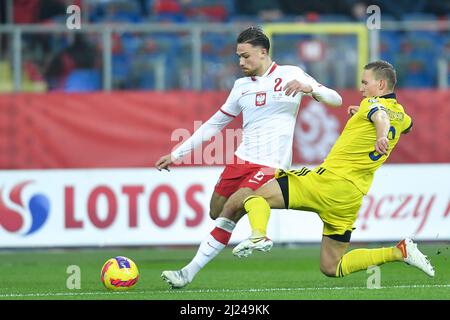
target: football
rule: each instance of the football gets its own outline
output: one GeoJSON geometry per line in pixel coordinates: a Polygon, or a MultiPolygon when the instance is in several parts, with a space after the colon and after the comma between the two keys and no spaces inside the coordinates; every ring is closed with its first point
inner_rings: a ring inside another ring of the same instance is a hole
{"type": "Polygon", "coordinates": [[[115,291],[123,291],[128,290],[134,286],[135,286],[139,278],[139,272],[137,267],[135,263],[130,259],[126,257],[121,256],[117,256],[106,261],[102,268],[101,273],[101,280],[103,284],[107,289],[115,291]]]}

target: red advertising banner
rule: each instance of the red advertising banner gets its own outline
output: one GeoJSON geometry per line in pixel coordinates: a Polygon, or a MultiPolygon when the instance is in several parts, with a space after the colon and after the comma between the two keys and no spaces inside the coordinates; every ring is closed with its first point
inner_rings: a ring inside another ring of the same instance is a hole
{"type": "MultiPolygon", "coordinates": [[[[218,110],[227,98],[228,92],[192,92],[174,91],[170,92],[134,92],[88,93],[8,94],[0,95],[0,169],[98,168],[141,167],[151,167],[159,157],[169,152],[218,110]]],[[[387,163],[450,163],[450,90],[418,90],[398,90],[398,99],[414,120],[413,133],[403,136],[387,163]]],[[[359,104],[362,96],[354,90],[339,91],[343,97],[344,107],[336,109],[329,108],[309,98],[303,100],[300,107],[294,143],[294,162],[306,164],[321,163],[347,121],[346,106],[359,104]]],[[[241,119],[237,117],[222,133],[226,138],[214,138],[209,144],[205,143],[196,162],[192,154],[192,161],[184,164],[223,165],[225,155],[232,154],[238,143],[235,130],[241,128],[241,119]],[[205,161],[201,152],[207,152],[215,161],[205,161]]]]}

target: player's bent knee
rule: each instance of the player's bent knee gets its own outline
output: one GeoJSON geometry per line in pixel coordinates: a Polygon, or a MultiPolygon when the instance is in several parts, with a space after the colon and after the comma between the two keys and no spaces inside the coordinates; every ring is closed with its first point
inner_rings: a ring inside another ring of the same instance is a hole
{"type": "Polygon", "coordinates": [[[325,275],[328,277],[336,277],[336,266],[334,266],[331,264],[321,264],[320,267],[320,271],[325,275]]]}
{"type": "Polygon", "coordinates": [[[212,220],[216,220],[219,216],[220,214],[221,213],[213,210],[210,210],[209,215],[212,220]]]}

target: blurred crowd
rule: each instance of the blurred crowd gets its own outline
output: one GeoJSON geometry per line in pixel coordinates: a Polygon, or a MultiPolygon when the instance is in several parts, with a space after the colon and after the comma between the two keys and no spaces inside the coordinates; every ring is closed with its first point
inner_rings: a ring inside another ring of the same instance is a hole
{"type": "MultiPolygon", "coordinates": [[[[291,0],[74,0],[14,0],[12,15],[7,14],[7,0],[0,0],[1,23],[28,24],[65,23],[67,6],[74,4],[80,6],[83,23],[192,23],[206,23],[210,22],[260,24],[271,22],[354,22],[367,20],[366,8],[370,5],[379,5],[383,20],[404,21],[448,21],[450,17],[450,1],[432,0],[340,0],[305,1],[291,0]]],[[[101,35],[78,33],[68,35],[23,34],[23,81],[38,85],[39,90],[87,91],[102,89],[101,35]]],[[[113,33],[112,64],[114,89],[154,89],[158,86],[157,67],[164,72],[163,89],[190,89],[192,72],[189,35],[179,34],[176,38],[171,34],[140,35],[129,33],[113,33]]],[[[429,62],[440,60],[450,61],[450,37],[448,29],[441,32],[402,32],[381,30],[381,57],[395,64],[401,75],[408,75],[399,79],[399,85],[407,87],[432,87],[437,85],[437,65],[429,62]]],[[[202,61],[204,72],[203,89],[229,89],[239,72],[234,54],[235,35],[209,34],[202,35],[202,61]]],[[[0,75],[3,86],[0,91],[8,91],[7,84],[12,82],[11,61],[11,39],[3,35],[0,39],[0,75]]],[[[296,63],[295,59],[302,60],[297,54],[300,42],[311,39],[307,37],[297,37],[294,44],[287,38],[280,36],[277,41],[289,43],[285,51],[278,50],[278,63],[296,63]]],[[[333,76],[322,80],[331,86],[353,86],[352,78],[337,83],[333,76]]],[[[355,45],[350,37],[339,44],[343,49],[355,45]]],[[[325,48],[332,43],[326,39],[322,41],[325,48]]],[[[307,69],[320,69],[306,64],[307,69]]],[[[348,54],[348,59],[356,59],[354,55],[348,54]]]]}
{"type": "MultiPolygon", "coordinates": [[[[371,5],[377,5],[381,8],[382,14],[398,20],[407,19],[413,14],[423,14],[437,18],[447,18],[450,13],[450,2],[441,0],[346,0],[334,1],[330,0],[314,1],[282,0],[126,0],[14,0],[14,12],[13,17],[14,23],[43,23],[55,21],[66,14],[66,9],[68,5],[74,4],[89,12],[88,21],[93,23],[109,21],[137,23],[148,21],[196,22],[229,22],[241,19],[246,16],[250,16],[254,19],[262,21],[285,21],[297,16],[306,16],[310,19],[317,20],[332,18],[346,20],[356,20],[365,19],[366,15],[363,9],[371,5]]],[[[1,0],[4,6],[7,1],[1,0]]]]}

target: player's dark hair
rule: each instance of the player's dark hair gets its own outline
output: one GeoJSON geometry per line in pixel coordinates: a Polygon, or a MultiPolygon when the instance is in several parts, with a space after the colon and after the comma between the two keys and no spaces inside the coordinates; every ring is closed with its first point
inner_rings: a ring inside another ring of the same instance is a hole
{"type": "Polygon", "coordinates": [[[374,75],[375,79],[380,80],[380,79],[387,80],[388,85],[389,89],[393,90],[397,82],[396,71],[392,65],[388,62],[382,60],[378,60],[367,64],[364,68],[366,70],[372,70],[372,71],[374,75]]]}
{"type": "Polygon", "coordinates": [[[253,45],[254,46],[259,46],[266,49],[269,53],[270,46],[270,42],[268,38],[263,32],[261,28],[259,27],[252,26],[243,31],[238,35],[237,42],[238,44],[245,43],[249,43],[253,45]]]}

